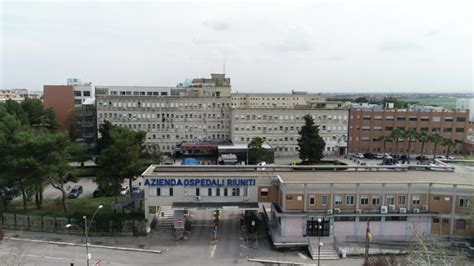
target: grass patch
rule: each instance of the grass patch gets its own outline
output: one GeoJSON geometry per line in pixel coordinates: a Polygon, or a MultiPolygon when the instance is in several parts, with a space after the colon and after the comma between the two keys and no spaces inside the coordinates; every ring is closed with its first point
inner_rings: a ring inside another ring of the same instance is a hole
{"type": "Polygon", "coordinates": [[[418,102],[418,104],[424,105],[428,105],[444,107],[448,109],[455,109],[456,99],[455,97],[438,97],[430,98],[432,97],[427,97],[425,98],[418,98],[404,99],[400,99],[400,101],[409,102],[418,102]]]}
{"type": "MultiPolygon", "coordinates": [[[[27,202],[27,209],[26,213],[23,209],[23,205],[21,200],[17,201],[11,201],[6,210],[2,204],[0,207],[0,213],[4,212],[13,213],[36,215],[41,216],[52,216],[61,217],[66,215],[64,212],[61,202],[57,199],[46,199],[43,203],[43,208],[40,210],[37,209],[34,201],[27,202]]],[[[103,208],[101,209],[101,213],[113,213],[112,206],[113,197],[100,197],[96,198],[84,198],[68,199],[67,204],[69,209],[69,213],[75,213],[77,212],[89,214],[93,214],[99,205],[103,205],[103,208]]]]}
{"type": "Polygon", "coordinates": [[[95,177],[100,168],[96,167],[87,167],[83,168],[76,168],[72,170],[72,174],[76,177],[80,178],[83,177],[95,177]]]}

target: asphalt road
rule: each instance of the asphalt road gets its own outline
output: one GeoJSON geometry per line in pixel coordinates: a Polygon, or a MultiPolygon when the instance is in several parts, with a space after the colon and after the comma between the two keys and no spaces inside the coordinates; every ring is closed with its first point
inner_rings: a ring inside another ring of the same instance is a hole
{"type": "MultiPolygon", "coordinates": [[[[99,248],[89,248],[92,255],[91,265],[95,265],[96,260],[101,260],[102,265],[243,265],[262,265],[254,262],[249,262],[247,258],[266,259],[304,263],[309,265],[317,263],[310,259],[304,250],[293,250],[277,251],[271,248],[271,244],[263,228],[259,233],[257,241],[253,240],[246,241],[246,235],[240,230],[240,211],[232,210],[222,210],[219,225],[219,232],[217,240],[212,239],[213,229],[213,218],[211,210],[191,212],[195,221],[190,232],[185,234],[186,240],[175,241],[171,235],[173,231],[164,229],[153,231],[149,236],[143,237],[130,238],[126,244],[122,243],[118,246],[129,246],[137,248],[141,238],[146,238],[146,246],[156,250],[161,250],[163,254],[156,254],[140,252],[114,250],[99,248]]],[[[0,247],[0,265],[9,265],[3,261],[7,258],[13,258],[13,254],[19,253],[26,265],[71,265],[85,265],[86,251],[84,246],[70,246],[7,240],[4,240],[0,247]]],[[[323,261],[320,265],[361,265],[361,259],[344,259],[335,261],[323,261]]],[[[62,241],[71,242],[74,238],[67,236],[62,241]]],[[[30,236],[40,234],[45,238],[48,233],[35,233],[30,236]]],[[[103,241],[109,245],[115,241],[103,241]]],[[[59,237],[55,233],[50,237],[59,237]]],[[[79,237],[74,242],[79,243],[79,237]]]]}

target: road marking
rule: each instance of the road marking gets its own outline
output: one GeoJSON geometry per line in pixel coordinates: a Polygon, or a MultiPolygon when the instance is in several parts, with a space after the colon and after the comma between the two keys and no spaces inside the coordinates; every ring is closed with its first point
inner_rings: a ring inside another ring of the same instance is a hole
{"type": "Polygon", "coordinates": [[[240,247],[248,249],[250,248],[244,245],[240,245],[240,247]]]}
{"type": "Polygon", "coordinates": [[[214,244],[211,249],[211,250],[209,258],[213,259],[214,258],[217,245],[214,244]]]}
{"type": "MultiPolygon", "coordinates": [[[[35,258],[51,259],[60,260],[71,261],[71,258],[56,257],[52,256],[35,255],[31,254],[24,254],[23,256],[35,258]]],[[[0,251],[0,255],[1,254],[11,255],[11,252],[4,252],[0,251]]],[[[79,259],[72,259],[72,261],[79,261],[84,262],[87,260],[79,259]]]]}

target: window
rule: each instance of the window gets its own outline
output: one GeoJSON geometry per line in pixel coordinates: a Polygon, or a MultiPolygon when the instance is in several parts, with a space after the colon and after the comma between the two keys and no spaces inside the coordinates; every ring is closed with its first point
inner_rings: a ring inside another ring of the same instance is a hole
{"type": "Polygon", "coordinates": [[[460,197],[459,200],[459,207],[462,208],[467,208],[469,205],[469,199],[464,197],[460,197]]]}
{"type": "Polygon", "coordinates": [[[84,91],[83,94],[83,96],[91,96],[90,91],[84,91]]]}
{"type": "Polygon", "coordinates": [[[394,197],[393,195],[387,195],[386,198],[386,204],[389,205],[393,205],[395,204],[394,197]]]}
{"type": "Polygon", "coordinates": [[[297,201],[302,201],[303,200],[303,196],[299,195],[297,197],[297,201]]]}
{"type": "Polygon", "coordinates": [[[78,97],[81,97],[82,96],[82,92],[80,91],[74,91],[74,95],[78,97]]]}
{"type": "Polygon", "coordinates": [[[398,196],[398,204],[401,205],[405,205],[406,203],[406,196],[402,195],[398,196]]]}
{"type": "Polygon", "coordinates": [[[327,205],[327,195],[323,195],[322,197],[321,195],[321,205],[327,205]]]}
{"type": "Polygon", "coordinates": [[[208,188],[208,196],[212,196],[214,194],[212,192],[212,188],[208,188]]]}
{"type": "Polygon", "coordinates": [[[466,118],[465,120],[465,117],[457,117],[456,120],[458,122],[465,122],[466,118]]]}
{"type": "Polygon", "coordinates": [[[341,196],[335,195],[334,198],[334,204],[337,205],[342,205],[342,200],[341,196]]]}
{"type": "Polygon", "coordinates": [[[440,196],[434,196],[434,200],[439,201],[440,200],[440,196]]]}
{"type": "Polygon", "coordinates": [[[260,191],[260,196],[264,197],[268,197],[268,188],[261,188],[260,191]]]}
{"type": "Polygon", "coordinates": [[[163,187],[159,188],[156,188],[156,196],[173,196],[173,188],[171,187],[163,187]]]}
{"type": "Polygon", "coordinates": [[[287,195],[286,198],[288,200],[292,200],[293,198],[293,196],[291,195],[287,195]]]}
{"type": "Polygon", "coordinates": [[[224,188],[224,196],[228,196],[228,188],[224,188]]]}
{"type": "Polygon", "coordinates": [[[354,203],[355,197],[352,195],[348,195],[350,196],[346,196],[346,204],[349,205],[353,205],[354,203]]]}
{"type": "Polygon", "coordinates": [[[361,196],[360,199],[360,204],[363,205],[368,205],[368,196],[361,196]]]}
{"type": "Polygon", "coordinates": [[[198,188],[196,188],[195,193],[196,196],[200,196],[200,189],[198,188]]]}
{"type": "Polygon", "coordinates": [[[378,196],[372,196],[372,205],[379,205],[380,203],[380,197],[378,196]]]}
{"type": "Polygon", "coordinates": [[[434,224],[438,224],[440,222],[439,218],[433,218],[433,222],[434,224]]]}
{"type": "Polygon", "coordinates": [[[456,128],[456,132],[459,133],[463,133],[464,132],[464,128],[456,128]]]}
{"type": "Polygon", "coordinates": [[[214,195],[219,196],[220,196],[220,188],[216,188],[215,192],[216,190],[216,194],[214,195]]]}
{"type": "Polygon", "coordinates": [[[309,198],[309,205],[315,205],[316,201],[316,199],[315,195],[310,195],[309,198]]]}
{"type": "Polygon", "coordinates": [[[466,228],[466,220],[461,219],[457,219],[459,220],[456,220],[456,230],[465,230],[466,228]]]}
{"type": "Polygon", "coordinates": [[[412,198],[412,204],[415,205],[419,205],[420,203],[420,196],[418,195],[413,195],[412,198]]]}

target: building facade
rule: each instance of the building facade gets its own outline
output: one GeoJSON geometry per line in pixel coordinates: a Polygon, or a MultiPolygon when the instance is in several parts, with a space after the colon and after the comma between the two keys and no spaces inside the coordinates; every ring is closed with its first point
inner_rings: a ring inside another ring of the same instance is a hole
{"type": "Polygon", "coordinates": [[[407,238],[416,233],[465,238],[470,237],[474,231],[472,218],[473,208],[471,203],[474,199],[474,175],[454,172],[450,167],[436,171],[427,170],[422,166],[412,172],[406,167],[398,167],[394,169],[372,166],[366,168],[345,166],[345,169],[334,170],[297,167],[299,171],[287,166],[268,166],[256,169],[249,166],[218,166],[173,167],[152,165],[142,174],[145,179],[145,206],[146,218],[155,217],[162,206],[169,206],[180,214],[178,219],[183,219],[182,212],[189,209],[214,209],[223,210],[230,209],[253,210],[260,209],[264,214],[274,245],[283,246],[308,245],[308,238],[313,236],[334,237],[341,241],[365,237],[367,220],[370,220],[370,230],[374,238],[407,238]],[[321,226],[321,230],[315,231],[316,225],[321,226]]]}
{"type": "Polygon", "coordinates": [[[456,108],[457,110],[469,112],[469,120],[470,122],[474,122],[474,97],[472,98],[460,98],[456,99],[456,108]]]}
{"type": "Polygon", "coordinates": [[[64,131],[69,129],[69,124],[68,118],[69,114],[74,108],[75,103],[74,100],[74,87],[67,85],[44,85],[44,102],[45,108],[51,108],[53,109],[59,126],[59,130],[64,131]]]}
{"type": "MultiPolygon", "coordinates": [[[[398,151],[395,151],[396,147],[395,142],[389,142],[384,144],[383,136],[387,136],[396,128],[403,130],[413,129],[417,132],[425,131],[430,134],[437,132],[446,138],[448,138],[455,142],[456,146],[450,152],[455,155],[459,154],[463,154],[463,144],[466,140],[470,129],[469,118],[469,113],[461,111],[444,111],[440,112],[430,111],[426,112],[410,111],[402,109],[367,110],[365,109],[350,109],[349,116],[349,132],[348,153],[367,152],[372,152],[379,153],[384,152],[393,153],[397,152],[400,154],[408,152],[408,139],[398,139],[398,151]]],[[[411,154],[420,154],[421,143],[415,139],[411,142],[411,154]]],[[[434,143],[426,142],[424,149],[424,154],[434,154],[434,143]]],[[[446,154],[447,148],[438,144],[437,151],[438,154],[446,154]]]]}
{"type": "Polygon", "coordinates": [[[190,87],[183,88],[161,87],[128,87],[96,86],[97,108],[97,122],[101,125],[106,119],[114,124],[136,130],[142,130],[147,133],[145,143],[149,149],[156,149],[166,153],[173,153],[177,145],[184,143],[200,143],[205,142],[222,143],[230,140],[230,80],[223,75],[213,75],[211,79],[195,79],[190,87]]]}
{"type": "Polygon", "coordinates": [[[317,95],[312,95],[301,92],[293,92],[289,94],[231,94],[230,79],[223,74],[212,74],[210,79],[201,78],[195,79],[185,86],[175,87],[138,87],[116,86],[96,86],[97,108],[97,121],[99,125],[107,120],[115,124],[135,130],[142,130],[147,133],[146,142],[147,147],[151,149],[158,149],[163,152],[172,154],[177,146],[183,143],[238,143],[249,143],[253,138],[258,136],[264,138],[274,149],[276,155],[294,155],[298,153],[296,147],[298,130],[304,123],[302,116],[309,113],[315,118],[316,124],[320,125],[320,132],[326,142],[326,154],[345,153],[347,134],[347,110],[342,108],[339,102],[326,102],[324,97],[317,95]]]}
{"type": "Polygon", "coordinates": [[[248,143],[255,137],[262,137],[263,140],[272,146],[276,153],[280,155],[292,156],[298,154],[298,149],[297,140],[299,136],[298,132],[305,123],[303,118],[306,114],[310,114],[319,128],[319,134],[324,140],[326,144],[324,154],[329,155],[346,154],[347,138],[348,110],[344,109],[310,108],[298,108],[292,107],[288,108],[276,107],[272,108],[238,108],[232,109],[231,126],[231,134],[233,143],[248,143]]]}

